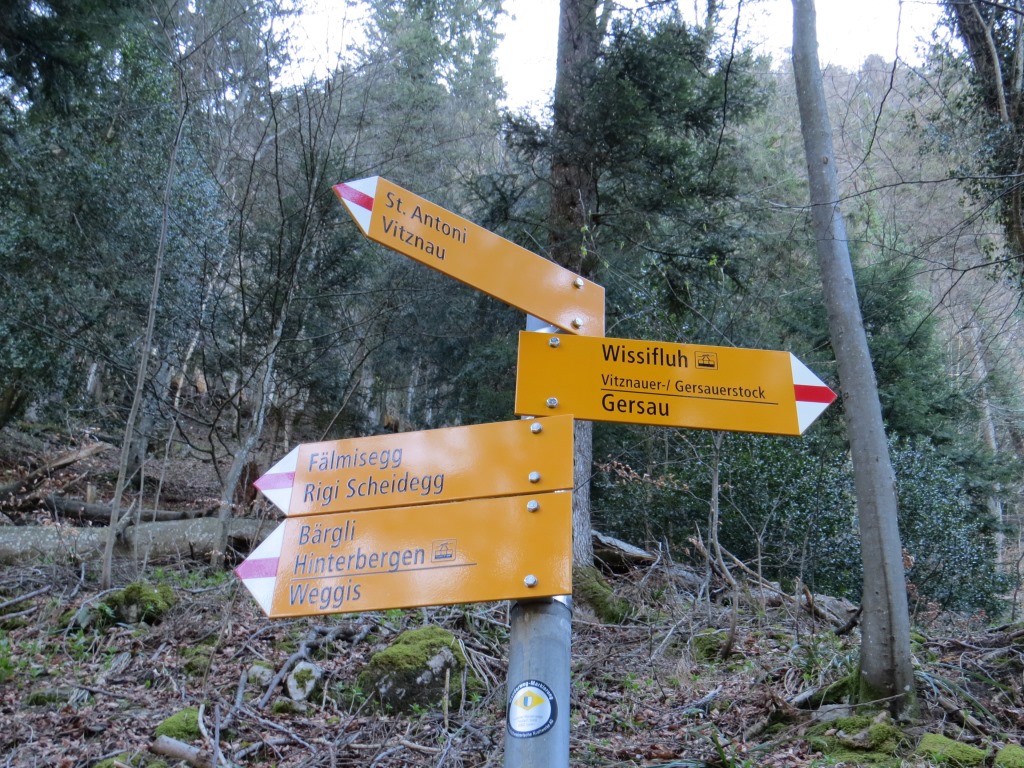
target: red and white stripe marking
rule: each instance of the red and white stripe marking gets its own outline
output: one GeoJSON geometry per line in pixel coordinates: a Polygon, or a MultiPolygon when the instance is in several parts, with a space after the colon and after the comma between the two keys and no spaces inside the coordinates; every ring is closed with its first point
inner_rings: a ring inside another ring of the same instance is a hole
{"type": "Polygon", "coordinates": [[[333,189],[362,230],[365,236],[369,234],[371,219],[371,215],[379,177],[376,176],[334,185],[333,189]]]}
{"type": "Polygon", "coordinates": [[[299,450],[297,446],[252,484],[271,502],[287,515],[289,511],[299,450]]]}
{"type": "Polygon", "coordinates": [[[836,398],[836,394],[800,361],[790,353],[799,433],[802,434],[836,398]]]}
{"type": "Polygon", "coordinates": [[[278,567],[283,544],[286,523],[282,522],[234,571],[265,612],[269,617],[277,578],[278,567]]]}
{"type": "MultiPolygon", "coordinates": [[[[277,579],[278,566],[283,543],[286,523],[282,522],[234,571],[264,611],[269,616],[277,579]]],[[[299,450],[297,446],[254,482],[254,486],[271,502],[287,515],[290,505],[299,450]]]]}

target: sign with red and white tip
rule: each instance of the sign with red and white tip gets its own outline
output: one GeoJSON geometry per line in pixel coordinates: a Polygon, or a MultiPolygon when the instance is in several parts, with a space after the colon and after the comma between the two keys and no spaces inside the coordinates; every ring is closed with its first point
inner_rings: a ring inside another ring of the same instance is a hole
{"type": "Polygon", "coordinates": [[[573,419],[569,415],[540,420],[501,422],[298,445],[253,484],[288,517],[404,506],[415,506],[477,498],[494,497],[572,489],[573,485],[573,419]]]}
{"type": "Polygon", "coordinates": [[[481,499],[419,507],[405,507],[290,518],[279,525],[234,571],[266,614],[271,618],[304,616],[513,599],[539,598],[571,593],[572,565],[571,490],[531,495],[481,499]]]}
{"type": "Polygon", "coordinates": [[[571,333],[603,337],[605,318],[605,292],[603,287],[404,189],[381,177],[370,177],[335,185],[333,189],[364,234],[370,239],[452,277],[493,297],[571,333]]]}
{"type": "Polygon", "coordinates": [[[515,409],[517,415],[571,414],[584,420],[800,436],[836,398],[836,394],[790,352],[522,332],[520,336],[515,409]]]}

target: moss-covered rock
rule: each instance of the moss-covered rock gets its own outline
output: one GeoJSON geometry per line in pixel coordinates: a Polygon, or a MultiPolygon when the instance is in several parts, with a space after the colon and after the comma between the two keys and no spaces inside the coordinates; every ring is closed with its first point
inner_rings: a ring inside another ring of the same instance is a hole
{"type": "Polygon", "coordinates": [[[361,690],[375,693],[386,708],[399,712],[408,712],[420,707],[435,707],[444,699],[446,684],[450,704],[457,706],[461,688],[461,677],[466,661],[457,639],[449,632],[433,625],[403,632],[391,646],[375,654],[357,677],[361,690]]]}
{"type": "Polygon", "coordinates": [[[322,691],[321,684],[324,674],[322,668],[308,661],[300,661],[291,671],[285,680],[285,687],[289,697],[293,700],[298,701],[312,700],[322,691]]]}
{"type": "Polygon", "coordinates": [[[611,587],[598,569],[592,566],[581,566],[573,569],[573,599],[586,603],[604,624],[620,624],[630,619],[635,612],[629,602],[617,597],[611,587]]]}
{"type": "Polygon", "coordinates": [[[959,742],[939,734],[925,734],[920,741],[915,753],[938,765],[956,768],[966,768],[983,765],[986,759],[987,753],[983,750],[976,747],[959,742]]]}
{"type": "Polygon", "coordinates": [[[896,768],[902,764],[896,753],[905,739],[903,731],[893,723],[886,711],[873,716],[865,715],[837,718],[814,726],[807,731],[807,740],[816,749],[841,764],[845,763],[861,766],[877,766],[881,768],[896,768]]]}
{"type": "Polygon", "coordinates": [[[272,703],[270,709],[273,714],[304,714],[308,712],[309,707],[306,701],[297,701],[286,696],[278,696],[272,703]]]}
{"type": "Polygon", "coordinates": [[[176,602],[176,598],[173,589],[165,584],[155,586],[142,582],[136,582],[105,597],[102,603],[103,608],[102,613],[107,615],[113,623],[132,623],[145,622],[151,624],[159,623],[176,602]]]}
{"type": "Polygon", "coordinates": [[[201,738],[201,732],[199,728],[199,713],[197,708],[187,708],[172,715],[157,726],[154,733],[156,737],[165,736],[179,741],[188,742],[201,738]]]}
{"type": "Polygon", "coordinates": [[[274,677],[275,671],[267,662],[256,661],[246,670],[247,684],[259,687],[266,687],[274,677]]]}
{"type": "Polygon", "coordinates": [[[993,764],[995,768],[1024,768],[1024,748],[1015,744],[1009,744],[1000,749],[996,755],[993,764]]]}

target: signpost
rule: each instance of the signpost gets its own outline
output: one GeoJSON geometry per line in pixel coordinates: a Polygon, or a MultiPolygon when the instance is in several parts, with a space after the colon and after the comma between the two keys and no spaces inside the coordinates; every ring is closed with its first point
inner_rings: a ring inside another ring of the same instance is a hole
{"type": "Polygon", "coordinates": [[[785,435],[801,435],[835,398],[835,393],[789,352],[522,332],[520,336],[515,408],[517,415],[573,414],[577,419],[785,435]]]}
{"type": "Polygon", "coordinates": [[[235,571],[269,617],[289,617],[551,596],[571,592],[571,492],[557,492],[483,499],[416,507],[399,507],[360,512],[306,516],[285,520],[235,571]]]}
{"type": "Polygon", "coordinates": [[[572,488],[573,471],[573,419],[569,415],[540,422],[514,421],[305,444],[296,447],[254,483],[257,488],[289,517],[400,506],[413,506],[460,500],[542,492],[572,488]]]}
{"type": "Polygon", "coordinates": [[[446,274],[497,299],[544,320],[568,332],[599,336],[604,334],[605,308],[604,288],[380,177],[370,177],[333,186],[334,190],[365,235],[376,242],[446,274]]]}
{"type": "Polygon", "coordinates": [[[367,237],[524,311],[550,326],[520,335],[515,414],[550,418],[298,445],[254,484],[288,517],[235,571],[269,617],[290,617],[497,600],[516,600],[511,612],[505,766],[568,767],[572,556],[573,419],[793,435],[802,434],[836,396],[791,353],[603,338],[605,289],[378,176],[336,185],[334,191],[367,237]]]}
{"type": "Polygon", "coordinates": [[[254,484],[289,517],[235,570],[269,617],[298,616],[556,595],[571,591],[571,491],[573,484],[573,418],[569,415],[536,421],[514,421],[299,445],[254,484]]]}

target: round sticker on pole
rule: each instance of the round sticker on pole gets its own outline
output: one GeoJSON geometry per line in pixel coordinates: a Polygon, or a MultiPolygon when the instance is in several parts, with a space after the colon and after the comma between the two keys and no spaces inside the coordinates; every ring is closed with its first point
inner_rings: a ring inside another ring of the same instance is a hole
{"type": "Polygon", "coordinates": [[[552,728],[557,718],[557,706],[553,692],[547,685],[540,681],[531,679],[519,683],[509,695],[507,711],[507,731],[513,738],[530,738],[542,735],[552,728]]]}

